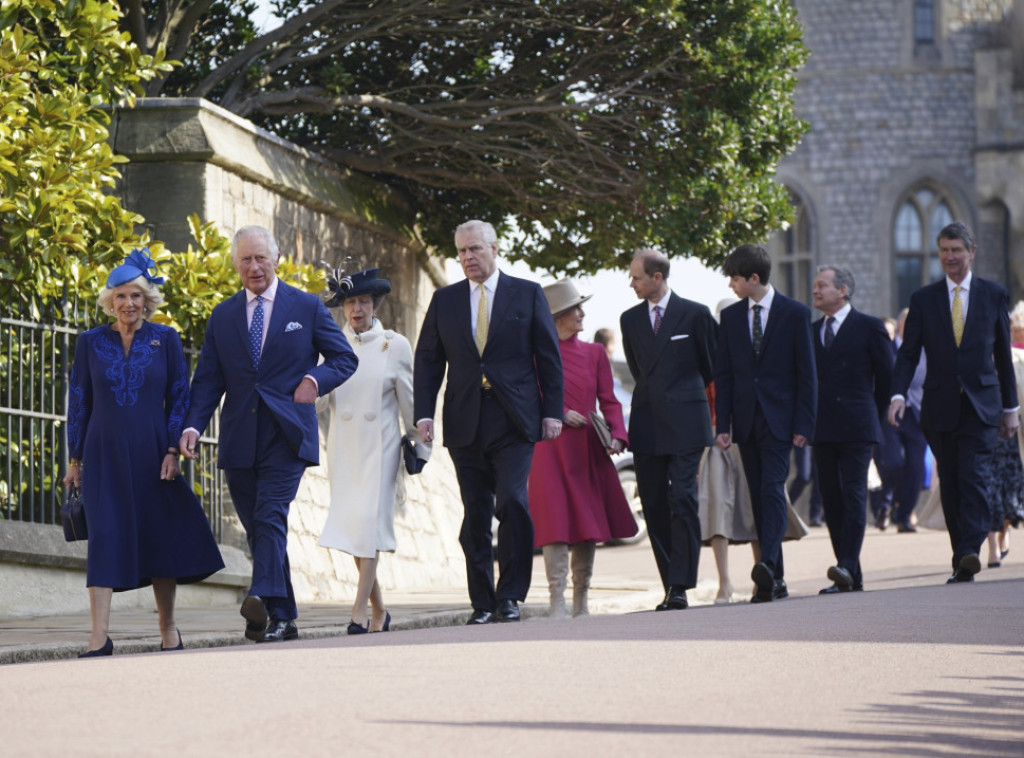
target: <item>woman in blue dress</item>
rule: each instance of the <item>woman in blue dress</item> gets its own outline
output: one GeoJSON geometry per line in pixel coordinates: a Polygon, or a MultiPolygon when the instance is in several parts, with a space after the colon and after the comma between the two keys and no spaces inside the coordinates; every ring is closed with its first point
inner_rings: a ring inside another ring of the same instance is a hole
{"type": "Polygon", "coordinates": [[[174,619],[176,585],[200,581],[225,566],[200,502],[180,475],[177,443],[188,404],[188,374],[180,339],[175,329],[146,321],[146,317],[164,301],[157,286],[164,281],[148,271],[156,266],[145,251],[135,250],[110,274],[98,303],[114,322],[92,329],[79,336],[70,377],[67,437],[70,461],[64,484],[77,487],[82,494],[88,531],[87,578],[93,627],[87,651],[78,657],[111,656],[114,646],[108,634],[112,593],[152,585],[159,617],[162,650],[175,650],[184,647],[174,619]]]}

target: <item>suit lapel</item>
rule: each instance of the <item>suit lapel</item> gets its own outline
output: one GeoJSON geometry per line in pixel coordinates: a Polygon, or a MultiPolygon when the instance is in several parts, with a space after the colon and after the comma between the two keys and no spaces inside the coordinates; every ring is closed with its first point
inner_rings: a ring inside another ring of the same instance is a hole
{"type": "Polygon", "coordinates": [[[773,299],[772,306],[768,314],[767,323],[764,328],[761,352],[758,359],[766,353],[772,336],[782,327],[778,327],[778,323],[785,314],[788,306],[784,297],[776,290],[773,299]]]}
{"type": "Polygon", "coordinates": [[[822,365],[827,355],[822,342],[822,328],[825,320],[825,316],[812,323],[812,338],[814,346],[815,357],[818,365],[822,365]]]}
{"type": "Polygon", "coordinates": [[[452,309],[451,314],[455,317],[458,333],[464,342],[467,349],[477,352],[474,336],[475,325],[472,321],[472,313],[470,305],[470,280],[464,279],[455,284],[449,292],[453,301],[446,305],[452,309]]]}
{"type": "Polygon", "coordinates": [[[279,279],[270,322],[267,328],[266,337],[264,341],[262,355],[265,356],[274,343],[277,336],[283,332],[283,324],[286,323],[292,309],[293,289],[279,279]]]}
{"type": "Polygon", "coordinates": [[[230,326],[231,333],[237,341],[238,348],[246,357],[246,365],[251,366],[251,359],[249,349],[248,327],[246,310],[247,298],[246,290],[243,289],[225,302],[226,321],[230,326]]]}
{"type": "MultiPolygon", "coordinates": [[[[950,299],[945,277],[934,285],[934,293],[936,313],[941,314],[942,329],[944,334],[952,344],[956,348],[955,338],[952,325],[952,317],[950,299]]],[[[965,318],[965,333],[967,321],[965,318]]]]}
{"type": "Polygon", "coordinates": [[[493,304],[488,323],[488,339],[484,349],[485,354],[491,346],[494,333],[494,326],[503,322],[510,302],[514,302],[514,284],[508,276],[499,271],[499,277],[496,285],[493,304]]]}

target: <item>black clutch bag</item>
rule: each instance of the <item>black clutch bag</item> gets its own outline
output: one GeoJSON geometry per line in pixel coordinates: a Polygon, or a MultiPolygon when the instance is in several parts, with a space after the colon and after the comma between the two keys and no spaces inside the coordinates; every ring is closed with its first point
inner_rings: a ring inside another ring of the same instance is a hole
{"type": "Polygon", "coordinates": [[[426,461],[417,457],[415,445],[409,434],[402,436],[401,444],[406,471],[411,475],[419,474],[425,465],[426,461]]]}
{"type": "Polygon", "coordinates": [[[84,506],[78,489],[71,485],[65,502],[61,505],[60,514],[66,541],[75,541],[88,539],[84,506]]]}

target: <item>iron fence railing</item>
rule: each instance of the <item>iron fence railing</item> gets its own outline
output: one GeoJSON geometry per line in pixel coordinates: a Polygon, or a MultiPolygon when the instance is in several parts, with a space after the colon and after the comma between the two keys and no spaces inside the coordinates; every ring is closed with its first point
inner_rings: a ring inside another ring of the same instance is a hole
{"type": "MultiPolygon", "coordinates": [[[[67,464],[66,434],[67,392],[68,375],[78,335],[96,322],[88,311],[64,304],[32,318],[0,305],[0,519],[45,524],[59,524],[59,509],[63,493],[62,480],[67,464]]],[[[219,414],[215,415],[200,441],[198,461],[183,463],[183,474],[198,493],[216,537],[220,541],[225,487],[223,473],[216,467],[219,414]]],[[[187,359],[193,368],[199,351],[186,347],[187,359]]]]}

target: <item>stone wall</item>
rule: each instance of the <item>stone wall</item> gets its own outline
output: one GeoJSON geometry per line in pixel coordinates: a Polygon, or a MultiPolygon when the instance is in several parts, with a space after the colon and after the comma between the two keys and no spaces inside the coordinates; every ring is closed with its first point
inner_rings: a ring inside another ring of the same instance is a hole
{"type": "MultiPolygon", "coordinates": [[[[814,220],[815,262],[836,261],[850,265],[858,279],[857,307],[880,316],[895,313],[897,294],[892,238],[893,226],[901,195],[916,185],[931,184],[947,191],[956,217],[972,225],[983,239],[995,237],[988,215],[980,213],[975,156],[976,134],[981,118],[973,103],[984,74],[975,70],[975,52],[998,44],[1011,0],[948,0],[936,3],[939,29],[935,44],[923,50],[913,42],[913,0],[795,0],[811,59],[800,72],[796,95],[797,114],[811,126],[800,147],[780,164],[778,179],[797,190],[809,207],[809,215],[814,220]]],[[[977,263],[979,273],[1002,280],[992,256],[986,259],[982,248],[977,263]]]]}

